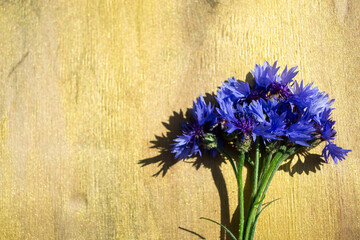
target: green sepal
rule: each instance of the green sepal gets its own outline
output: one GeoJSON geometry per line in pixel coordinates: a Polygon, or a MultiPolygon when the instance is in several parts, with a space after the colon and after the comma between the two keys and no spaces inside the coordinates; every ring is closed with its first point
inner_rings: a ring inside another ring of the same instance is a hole
{"type": "Polygon", "coordinates": [[[206,133],[202,139],[202,147],[203,145],[206,149],[210,149],[217,148],[217,139],[215,135],[216,134],[210,133],[206,133]]]}
{"type": "Polygon", "coordinates": [[[238,151],[243,152],[245,153],[249,151],[251,147],[253,141],[252,140],[249,135],[242,138],[242,139],[238,137],[236,141],[235,142],[235,146],[238,151]]]}

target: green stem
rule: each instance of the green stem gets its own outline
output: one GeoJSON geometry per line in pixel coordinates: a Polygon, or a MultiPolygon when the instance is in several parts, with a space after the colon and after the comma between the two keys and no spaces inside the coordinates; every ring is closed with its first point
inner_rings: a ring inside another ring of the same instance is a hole
{"type": "MultiPolygon", "coordinates": [[[[275,151],[271,151],[268,155],[267,154],[266,161],[263,167],[260,172],[260,178],[259,182],[261,182],[263,180],[264,176],[265,175],[267,170],[270,165],[272,158],[273,155],[275,151]]],[[[265,156],[264,157],[265,159],[265,156]]]]}
{"type": "Polygon", "coordinates": [[[242,179],[242,172],[244,164],[245,154],[244,152],[241,152],[239,157],[238,170],[238,174],[237,178],[238,184],[238,202],[240,215],[239,226],[239,240],[242,239],[243,235],[244,225],[244,197],[242,179]]]}
{"type": "Polygon", "coordinates": [[[261,172],[262,172],[264,167],[266,163],[266,152],[265,148],[260,146],[260,157],[259,166],[258,181],[259,183],[261,176],[261,172]]]}
{"type": "Polygon", "coordinates": [[[269,186],[271,181],[281,164],[289,157],[298,151],[298,150],[303,147],[298,145],[289,149],[278,161],[274,169],[271,174],[263,193],[265,195],[266,192],[269,186]]]}
{"type": "Polygon", "coordinates": [[[222,148],[221,147],[217,147],[217,150],[221,153],[227,157],[232,167],[236,177],[236,179],[238,175],[238,171],[234,162],[230,155],[222,148]]]}
{"type": "MultiPolygon", "coordinates": [[[[255,214],[260,214],[261,209],[262,205],[264,199],[269,186],[275,174],[282,163],[289,157],[298,151],[302,146],[295,146],[291,148],[290,148],[285,154],[280,157],[271,173],[271,174],[266,184],[266,186],[262,194],[262,196],[259,204],[257,209],[257,213],[255,214]]],[[[250,238],[251,240],[254,239],[255,231],[257,223],[257,221],[256,220],[253,224],[253,225],[251,228],[250,238]]]]}
{"type": "Polygon", "coordinates": [[[260,182],[260,186],[257,192],[257,193],[252,200],[250,208],[250,211],[247,219],[245,233],[245,240],[249,239],[250,231],[254,220],[257,207],[261,196],[266,186],[267,181],[269,178],[272,171],[275,167],[277,162],[283,154],[285,150],[284,148],[281,148],[279,152],[275,154],[273,161],[271,161],[270,167],[268,172],[266,174],[264,179],[260,182]]]}
{"type": "Polygon", "coordinates": [[[259,162],[259,139],[258,137],[255,141],[255,157],[254,166],[253,183],[253,190],[252,192],[254,198],[256,194],[258,189],[258,180],[259,162]]]}

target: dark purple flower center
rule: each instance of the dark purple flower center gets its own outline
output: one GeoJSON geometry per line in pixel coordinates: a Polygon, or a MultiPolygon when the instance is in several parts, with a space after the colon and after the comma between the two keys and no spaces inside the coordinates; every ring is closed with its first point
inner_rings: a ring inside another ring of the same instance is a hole
{"type": "Polygon", "coordinates": [[[236,113],[235,116],[238,121],[233,124],[239,129],[243,136],[247,136],[251,134],[254,127],[255,119],[242,113],[236,113]]]}
{"type": "Polygon", "coordinates": [[[195,123],[190,126],[189,125],[189,130],[191,130],[187,133],[189,133],[190,136],[191,134],[191,139],[190,141],[191,143],[198,140],[202,137],[203,137],[204,133],[204,131],[202,127],[195,123]]]}
{"type": "Polygon", "coordinates": [[[261,98],[266,100],[267,99],[268,99],[267,95],[267,91],[263,89],[259,90],[254,90],[252,89],[249,95],[245,98],[241,99],[241,102],[239,103],[243,103],[245,101],[248,103],[252,103],[250,102],[255,101],[261,99],[261,98]]]}
{"type": "Polygon", "coordinates": [[[274,95],[279,97],[281,99],[286,100],[290,97],[291,93],[291,92],[287,85],[283,85],[279,83],[275,82],[273,83],[271,83],[269,87],[269,91],[270,95],[274,95]]]}

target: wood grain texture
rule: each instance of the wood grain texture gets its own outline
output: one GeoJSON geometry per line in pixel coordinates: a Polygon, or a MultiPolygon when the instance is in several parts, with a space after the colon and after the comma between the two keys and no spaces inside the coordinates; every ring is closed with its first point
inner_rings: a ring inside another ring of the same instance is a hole
{"type": "MultiPolygon", "coordinates": [[[[359,159],[360,125],[358,76],[360,71],[360,2],[356,0],[312,1],[302,0],[278,1],[194,0],[161,1],[151,0],[126,1],[96,0],[37,0],[0,0],[0,121],[0,185],[0,239],[202,239],[214,239],[225,238],[220,228],[198,218],[208,217],[229,225],[236,208],[236,183],[229,164],[217,164],[207,157],[201,165],[193,165],[193,161],[174,163],[167,147],[181,118],[179,110],[185,111],[199,94],[212,93],[226,78],[234,76],[243,80],[256,63],[279,60],[281,67],[299,65],[301,71],[296,79],[314,83],[336,100],[334,118],[337,122],[338,137],[336,143],[353,150],[347,159],[339,164],[323,164],[317,169],[310,163],[295,162],[278,172],[268,192],[267,199],[282,198],[264,212],[258,225],[256,239],[360,239],[360,170],[359,159]],[[171,134],[162,123],[170,124],[171,134]],[[160,171],[158,177],[151,176],[160,171]]],[[[319,147],[312,153],[321,153],[319,147]]]]}

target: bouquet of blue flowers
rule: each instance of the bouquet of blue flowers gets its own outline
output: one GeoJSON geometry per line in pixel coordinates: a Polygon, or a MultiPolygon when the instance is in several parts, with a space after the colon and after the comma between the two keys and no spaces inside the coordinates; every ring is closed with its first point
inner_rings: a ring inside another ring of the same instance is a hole
{"type": "Polygon", "coordinates": [[[193,103],[192,116],[187,123],[182,125],[182,134],[175,139],[172,150],[176,159],[186,159],[198,154],[201,156],[203,151],[209,151],[212,156],[220,154],[227,158],[231,165],[238,183],[238,201],[240,212],[239,230],[236,235],[221,224],[211,219],[203,218],[219,225],[225,229],[233,239],[254,239],[256,225],[260,214],[271,202],[263,206],[263,201],[270,183],[276,172],[283,162],[299,151],[312,149],[321,143],[326,142],[321,155],[327,160],[331,157],[335,163],[343,160],[349,151],[337,146],[334,142],[336,134],[334,127],[335,122],[331,117],[333,99],[310,84],[298,83],[294,78],[297,74],[296,67],[286,68],[279,75],[276,61],[272,66],[267,61],[262,65],[255,65],[252,84],[239,81],[233,77],[226,82],[218,89],[216,96],[216,104],[206,103],[202,95],[193,103]],[[253,170],[251,202],[246,219],[244,215],[244,196],[242,171],[246,161],[253,170]],[[231,157],[225,146],[236,149],[237,154],[236,158],[231,157]]]}

